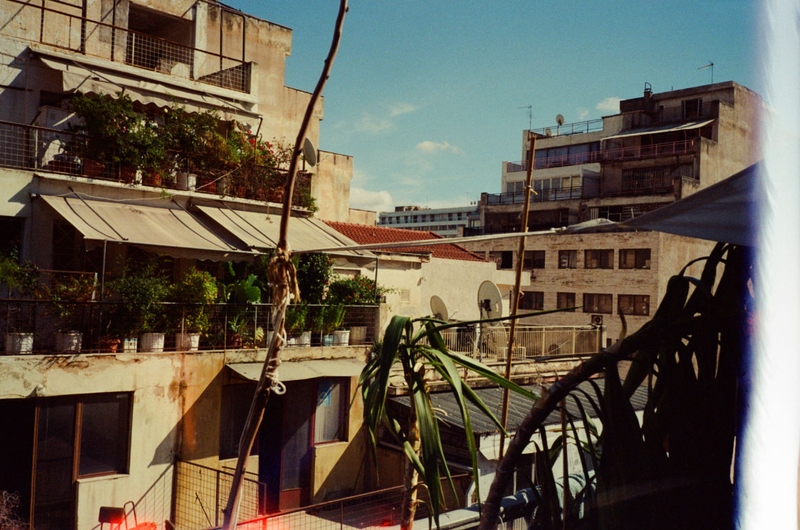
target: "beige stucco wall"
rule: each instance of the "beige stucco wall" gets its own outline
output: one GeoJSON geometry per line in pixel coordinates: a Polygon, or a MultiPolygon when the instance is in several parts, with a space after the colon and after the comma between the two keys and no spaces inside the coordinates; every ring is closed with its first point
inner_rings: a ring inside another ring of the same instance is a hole
{"type": "Polygon", "coordinates": [[[319,210],[316,215],[320,219],[343,222],[348,222],[350,218],[349,200],[350,192],[350,186],[353,174],[353,156],[345,155],[323,151],[318,151],[318,162],[316,168],[316,174],[312,181],[311,194],[316,199],[319,210]]]}

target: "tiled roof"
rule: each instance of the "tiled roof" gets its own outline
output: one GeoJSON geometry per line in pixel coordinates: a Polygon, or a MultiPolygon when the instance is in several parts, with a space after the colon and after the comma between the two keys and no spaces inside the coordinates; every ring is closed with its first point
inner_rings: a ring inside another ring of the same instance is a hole
{"type": "MultiPolygon", "coordinates": [[[[329,221],[324,221],[327,225],[351,239],[360,244],[370,244],[415,241],[433,239],[444,239],[433,232],[411,230],[329,221]]],[[[429,254],[437,258],[484,262],[482,257],[456,244],[441,244],[437,245],[412,247],[404,247],[400,246],[377,251],[394,252],[416,254],[429,254]]]]}

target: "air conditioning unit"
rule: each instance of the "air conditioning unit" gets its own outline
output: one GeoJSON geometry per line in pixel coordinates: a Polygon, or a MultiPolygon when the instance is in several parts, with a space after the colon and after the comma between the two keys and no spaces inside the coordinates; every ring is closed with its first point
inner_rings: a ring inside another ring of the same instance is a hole
{"type": "Polygon", "coordinates": [[[591,325],[596,326],[602,326],[603,324],[603,315],[591,315],[591,325]]]}

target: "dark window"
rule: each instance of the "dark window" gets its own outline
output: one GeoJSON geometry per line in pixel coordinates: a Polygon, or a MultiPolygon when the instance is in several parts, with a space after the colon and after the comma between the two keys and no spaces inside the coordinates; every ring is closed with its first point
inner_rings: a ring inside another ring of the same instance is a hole
{"type": "Polygon", "coordinates": [[[649,315],[650,298],[649,295],[622,295],[618,295],[618,306],[620,311],[624,314],[647,316],[649,315]]]}
{"type": "Polygon", "coordinates": [[[557,295],[557,308],[560,309],[573,308],[572,311],[574,311],[576,296],[575,298],[575,293],[566,293],[559,292],[557,295]]]}
{"type": "Polygon", "coordinates": [[[577,250],[559,250],[559,268],[562,269],[573,268],[577,268],[577,250]]]}
{"type": "Polygon", "coordinates": [[[527,291],[529,292],[524,292],[519,304],[519,309],[534,310],[543,310],[543,301],[544,293],[537,291],[527,291]]]}
{"type": "MultiPolygon", "coordinates": [[[[499,269],[509,269],[513,268],[513,251],[492,251],[489,256],[491,260],[495,261],[499,269]]],[[[442,227],[442,229],[446,229],[446,227],[442,227]]]]}
{"type": "Polygon", "coordinates": [[[651,249],[620,249],[619,254],[619,269],[649,269],[651,261],[651,249]]]}
{"type": "Polygon", "coordinates": [[[127,469],[130,426],[130,396],[126,394],[117,394],[112,396],[86,397],[82,403],[80,409],[81,420],[80,425],[80,461],[79,476],[118,473],[123,473],[127,469]]]}
{"type": "Polygon", "coordinates": [[[597,294],[587,293],[583,295],[583,313],[599,313],[612,314],[612,294],[597,294]]]}
{"type": "Polygon", "coordinates": [[[524,269],[528,270],[533,269],[541,269],[545,268],[545,250],[535,250],[533,251],[525,251],[524,262],[524,269]]]}
{"type": "Polygon", "coordinates": [[[613,257],[614,251],[609,249],[603,250],[586,250],[585,253],[584,267],[588,269],[613,269],[613,257]]]}
{"type": "Polygon", "coordinates": [[[323,379],[318,381],[317,390],[317,400],[315,413],[314,436],[314,444],[329,442],[347,440],[346,419],[346,406],[348,399],[348,385],[345,379],[323,379]]]}
{"type": "Polygon", "coordinates": [[[702,116],[702,99],[698,98],[696,99],[686,100],[682,101],[683,115],[685,119],[697,118],[702,116]]]}
{"type": "Polygon", "coordinates": [[[76,242],[77,236],[75,228],[70,224],[65,221],[56,220],[53,224],[52,241],[53,256],[52,267],[55,270],[61,270],[72,271],[81,270],[76,258],[79,253],[78,243],[76,242]]]}
{"type": "MultiPolygon", "coordinates": [[[[234,384],[223,386],[221,398],[220,417],[220,440],[219,459],[235,458],[238,456],[240,439],[255,391],[255,384],[234,384]]],[[[251,455],[258,454],[259,443],[255,442],[251,450],[251,455]]]]}

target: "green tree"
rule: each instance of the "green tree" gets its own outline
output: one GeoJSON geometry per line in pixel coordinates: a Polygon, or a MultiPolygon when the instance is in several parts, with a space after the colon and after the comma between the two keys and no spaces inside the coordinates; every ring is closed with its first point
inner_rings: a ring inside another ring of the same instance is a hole
{"type": "MultiPolygon", "coordinates": [[[[364,422],[368,430],[377,464],[377,429],[381,423],[403,448],[407,458],[404,473],[404,493],[401,506],[401,529],[411,529],[418,501],[419,477],[423,479],[437,526],[440,511],[443,507],[443,493],[440,474],[442,469],[453,488],[452,478],[446,462],[438,427],[438,421],[432,406],[426,381],[426,372],[435,372],[448,384],[458,403],[466,432],[472,432],[467,402],[472,403],[504,430],[500,422],[462,378],[458,368],[466,369],[492,382],[535,400],[536,396],[518,385],[506,379],[479,362],[448,350],[440,332],[456,324],[442,325],[430,319],[413,319],[403,316],[394,316],[387,328],[379,350],[364,368],[359,383],[364,403],[364,422]],[[405,425],[386,405],[390,384],[390,377],[397,365],[401,368],[410,403],[410,413],[405,425]]],[[[479,477],[475,439],[468,435],[466,442],[471,456],[474,476],[479,477]]]]}

